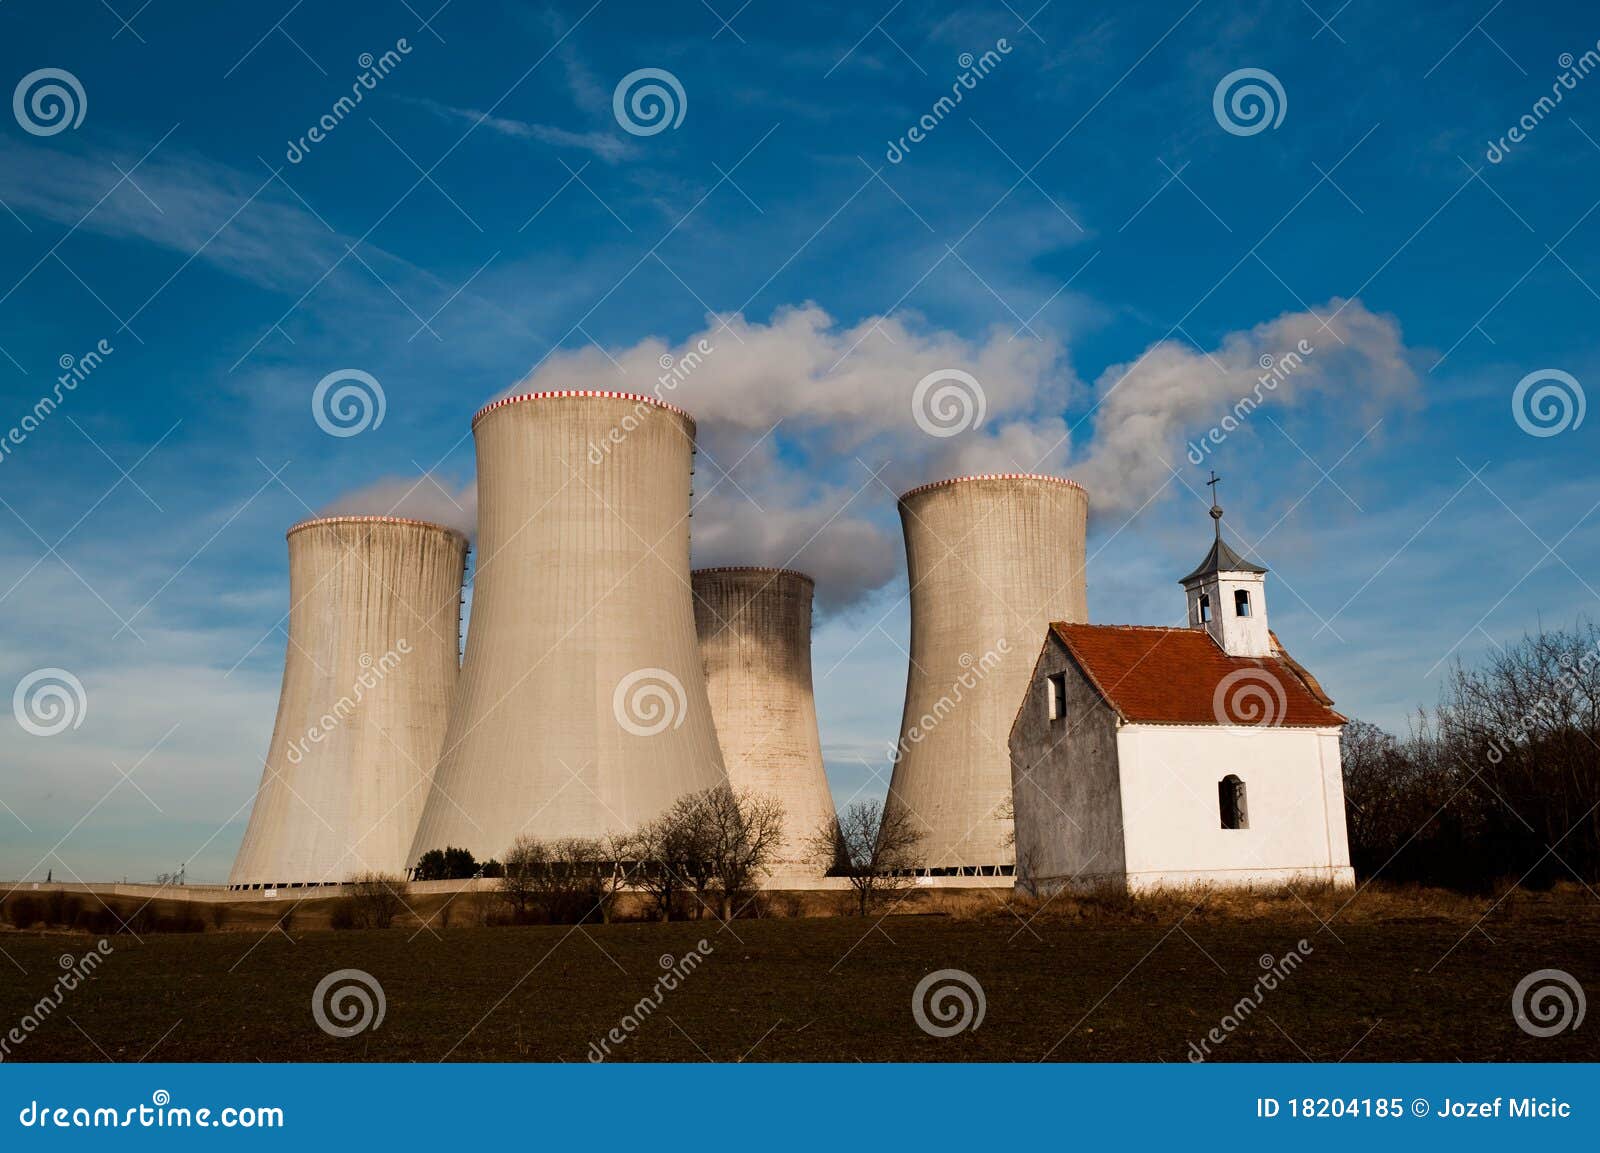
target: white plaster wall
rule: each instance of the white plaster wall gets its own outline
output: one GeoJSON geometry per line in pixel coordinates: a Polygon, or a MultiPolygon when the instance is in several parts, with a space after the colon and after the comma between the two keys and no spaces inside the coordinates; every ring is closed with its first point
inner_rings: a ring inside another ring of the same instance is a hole
{"type": "Polygon", "coordinates": [[[1188,590],[1189,619],[1192,626],[1205,628],[1224,651],[1234,656],[1266,657],[1272,652],[1268,621],[1264,577],[1259,574],[1223,572],[1210,577],[1188,590]],[[1242,589],[1250,594],[1252,615],[1242,618],[1235,613],[1234,593],[1242,589]],[[1211,620],[1202,622],[1198,601],[1202,593],[1210,598],[1211,620]]]}
{"type": "Polygon", "coordinates": [[[1117,738],[1127,875],[1130,888],[1208,884],[1269,884],[1313,877],[1353,885],[1346,840],[1337,729],[1268,728],[1129,724],[1122,727],[1117,738]],[[1230,772],[1246,782],[1248,829],[1228,830],[1220,827],[1217,783],[1230,772]]]}

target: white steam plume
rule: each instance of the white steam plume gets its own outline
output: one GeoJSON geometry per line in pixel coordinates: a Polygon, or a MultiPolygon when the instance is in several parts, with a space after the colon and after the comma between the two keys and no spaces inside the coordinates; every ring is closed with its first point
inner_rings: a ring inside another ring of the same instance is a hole
{"type": "MultiPolygon", "coordinates": [[[[1152,346],[1137,360],[1105,370],[1091,391],[1074,376],[1059,342],[1018,338],[1002,327],[975,341],[888,317],[843,327],[814,305],[782,309],[765,325],[737,315],[709,318],[706,328],[675,346],[654,338],[604,353],[592,346],[555,352],[506,392],[566,389],[620,390],[655,396],[687,409],[699,422],[694,543],[694,564],[780,564],[812,573],[823,609],[844,607],[891,580],[900,568],[902,547],[893,496],[913,485],[951,475],[981,472],[1042,472],[1070,475],[1086,484],[1095,514],[1130,512],[1144,503],[1185,463],[1186,442],[1237,413],[1245,396],[1291,406],[1317,394],[1332,394],[1341,413],[1389,406],[1413,392],[1417,383],[1396,323],[1353,301],[1334,300],[1312,312],[1291,313],[1227,336],[1210,352],[1166,340],[1152,346]],[[919,382],[950,370],[968,374],[979,389],[943,415],[959,426],[951,436],[915,404],[919,382]],[[1263,355],[1285,365],[1297,358],[1268,389],[1261,385],[1263,355]]],[[[429,502],[435,520],[452,510],[426,479],[413,495],[429,502]]],[[[378,489],[410,487],[392,480],[342,499],[340,506],[372,500],[378,489]]],[[[471,509],[470,492],[453,498],[471,509]]]]}
{"type": "Polygon", "coordinates": [[[471,536],[475,534],[477,505],[476,481],[469,482],[458,491],[452,491],[436,482],[431,476],[418,477],[386,477],[341,495],[320,510],[318,515],[387,515],[427,521],[458,530],[471,536]]]}

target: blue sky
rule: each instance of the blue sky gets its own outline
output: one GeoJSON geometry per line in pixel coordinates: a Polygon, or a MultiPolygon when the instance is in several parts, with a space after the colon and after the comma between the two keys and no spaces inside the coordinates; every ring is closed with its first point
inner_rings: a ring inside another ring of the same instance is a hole
{"type": "Polygon", "coordinates": [[[1176,623],[1183,605],[1176,583],[1208,545],[1203,480],[1216,467],[1233,531],[1267,565],[1273,627],[1348,713],[1394,726],[1435,698],[1447,663],[1593,611],[1600,578],[1594,419],[1537,437],[1515,419],[1513,391],[1531,372],[1563,371],[1570,403],[1599,377],[1600,75],[1578,75],[1600,29],[1585,5],[1161,4],[806,6],[728,0],[557,5],[375,3],[215,6],[17,2],[0,7],[0,74],[13,87],[41,68],[64,69],[82,90],[82,118],[55,131],[26,101],[0,124],[0,429],[19,428],[63,370],[106,341],[102,362],[0,457],[0,686],[61,667],[85,686],[83,723],[44,738],[0,717],[0,874],[147,878],[189,859],[192,878],[222,879],[237,846],[270,734],[284,649],[286,526],[322,508],[404,511],[471,520],[471,412],[517,383],[650,390],[655,359],[706,337],[718,350],[676,397],[702,420],[695,560],[791,562],[818,575],[817,692],[831,779],[838,799],[877,792],[899,722],[908,624],[894,492],[960,469],[1040,470],[1082,477],[1092,493],[1090,616],[1098,622],[1176,623]],[[915,383],[941,368],[968,370],[985,391],[985,422],[953,437],[929,437],[911,418],[915,383]],[[310,408],[316,382],[345,367],[371,373],[385,393],[384,422],[348,438],[325,435],[310,408]],[[624,131],[612,104],[619,81],[644,67],[668,71],[683,89],[682,121],[647,136],[624,131]],[[1251,389],[1259,356],[1280,357],[1304,338],[1316,351],[1197,467],[1185,449],[1251,389]],[[1213,107],[1219,81],[1246,67],[1271,73],[1282,120],[1227,130],[1213,107]],[[386,50],[395,61],[320,141],[293,148],[386,50]],[[1526,115],[1533,126],[1491,161],[1485,153],[1526,115]],[[960,105],[934,112],[968,70],[960,105]],[[961,61],[995,52],[979,79],[961,61]],[[891,150],[926,115],[924,139],[891,150]]]}

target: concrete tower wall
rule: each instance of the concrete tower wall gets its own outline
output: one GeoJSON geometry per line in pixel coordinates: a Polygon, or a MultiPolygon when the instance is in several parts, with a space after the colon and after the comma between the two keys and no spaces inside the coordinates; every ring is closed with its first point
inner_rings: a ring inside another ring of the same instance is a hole
{"type": "Polygon", "coordinates": [[[780,885],[822,876],[825,866],[811,860],[809,841],[835,811],[823,765],[812,684],[811,627],[814,581],[799,572],[769,568],[711,568],[692,573],[696,622],[713,717],[731,785],[777,799],[785,809],[784,836],[770,875],[771,883],[780,885]]]}
{"type": "Polygon", "coordinates": [[[1071,481],[1045,476],[1005,475],[954,478],[911,490],[900,498],[910,584],[911,644],[905,707],[887,807],[907,812],[925,836],[919,848],[925,868],[965,875],[972,869],[995,873],[1014,864],[1008,736],[1051,620],[1086,621],[1085,540],[1088,503],[1084,491],[1071,481]]]}
{"type": "Polygon", "coordinates": [[[291,603],[285,668],[275,728],[251,817],[228,883],[233,886],[274,886],[341,882],[366,871],[399,873],[404,867],[445,731],[458,673],[461,590],[467,543],[463,535],[436,525],[386,517],[329,517],[300,523],[288,532],[291,603]]]}
{"type": "Polygon", "coordinates": [[[513,397],[486,407],[474,419],[479,491],[479,548],[464,664],[444,746],[409,859],[451,845],[468,848],[481,859],[502,857],[519,833],[544,838],[603,835],[630,830],[658,815],[682,794],[725,782],[695,630],[688,566],[693,421],[679,410],[647,398],[611,393],[554,392],[513,397]]]}

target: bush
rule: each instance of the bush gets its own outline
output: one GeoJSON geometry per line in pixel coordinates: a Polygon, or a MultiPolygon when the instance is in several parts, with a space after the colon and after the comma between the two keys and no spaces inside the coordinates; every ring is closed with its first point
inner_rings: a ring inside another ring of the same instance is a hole
{"type": "Polygon", "coordinates": [[[1397,740],[1373,726],[1354,721],[1345,728],[1342,744],[1351,861],[1359,875],[1479,892],[1502,891],[1510,880],[1541,888],[1567,879],[1600,877],[1600,628],[1582,619],[1574,629],[1538,633],[1494,650],[1478,669],[1455,665],[1446,677],[1436,710],[1418,717],[1409,736],[1397,740]]]}
{"type": "Polygon", "coordinates": [[[333,902],[330,911],[330,928],[334,930],[350,930],[358,927],[355,902],[353,898],[344,898],[333,902]]]}
{"type": "Polygon", "coordinates": [[[43,919],[43,909],[41,903],[31,896],[14,897],[5,903],[4,909],[9,922],[19,929],[30,928],[43,919]]]}
{"type": "Polygon", "coordinates": [[[47,899],[48,909],[48,921],[53,925],[70,925],[76,916],[81,904],[74,898],[70,898],[65,890],[57,889],[52,891],[47,899]]]}
{"type": "Polygon", "coordinates": [[[75,919],[72,927],[77,930],[86,932],[96,936],[107,936],[121,931],[122,926],[121,919],[109,910],[102,907],[94,907],[80,910],[75,919]]]}
{"type": "Polygon", "coordinates": [[[506,854],[505,871],[499,887],[513,923],[543,922],[566,924],[578,924],[600,912],[608,894],[606,878],[613,874],[611,866],[603,862],[606,853],[600,842],[576,837],[549,842],[521,835],[506,854]]]}
{"type": "Polygon", "coordinates": [[[171,914],[157,915],[152,921],[152,931],[156,933],[199,933],[205,931],[205,922],[191,902],[183,902],[171,914]]]}
{"type": "Polygon", "coordinates": [[[465,848],[447,847],[443,850],[435,849],[427,851],[420,857],[414,870],[415,880],[444,880],[469,879],[478,875],[479,867],[472,853],[465,848]]]}
{"type": "Polygon", "coordinates": [[[401,877],[373,872],[358,875],[350,884],[350,894],[348,898],[356,926],[369,929],[388,929],[408,906],[407,901],[408,889],[406,881],[401,877]]]}

